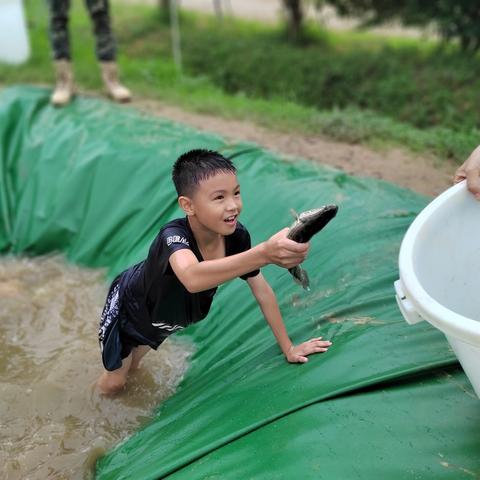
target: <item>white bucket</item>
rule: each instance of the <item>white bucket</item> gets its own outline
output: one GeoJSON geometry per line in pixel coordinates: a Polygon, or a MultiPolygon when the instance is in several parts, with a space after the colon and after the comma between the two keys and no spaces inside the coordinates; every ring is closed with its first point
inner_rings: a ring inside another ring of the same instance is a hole
{"type": "Polygon", "coordinates": [[[396,296],[399,307],[407,322],[411,324],[426,320],[444,333],[477,394],[480,398],[480,204],[467,189],[465,181],[450,188],[430,203],[417,217],[407,231],[401,245],[399,257],[399,267],[400,279],[395,282],[396,296]]]}
{"type": "Polygon", "coordinates": [[[26,25],[24,13],[21,0],[0,0],[0,62],[15,64],[21,63],[27,60],[30,54],[30,50],[26,25]]]}

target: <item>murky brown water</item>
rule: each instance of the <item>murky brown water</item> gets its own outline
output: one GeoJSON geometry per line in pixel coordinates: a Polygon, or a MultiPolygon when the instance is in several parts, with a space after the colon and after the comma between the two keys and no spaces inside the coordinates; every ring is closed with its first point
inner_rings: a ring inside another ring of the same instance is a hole
{"type": "Polygon", "coordinates": [[[147,422],[153,409],[173,392],[187,368],[187,361],[193,350],[191,345],[169,339],[157,352],[150,352],[124,392],[115,398],[102,397],[92,388],[102,369],[97,340],[98,319],[108,289],[102,272],[83,269],[68,264],[59,257],[46,257],[30,259],[0,257],[0,479],[91,479],[95,460],[105,451],[147,422]]]}

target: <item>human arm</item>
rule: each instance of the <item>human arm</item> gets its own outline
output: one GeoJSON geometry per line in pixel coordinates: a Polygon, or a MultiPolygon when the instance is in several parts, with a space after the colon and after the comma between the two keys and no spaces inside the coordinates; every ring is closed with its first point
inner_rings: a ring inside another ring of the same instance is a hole
{"type": "Polygon", "coordinates": [[[470,155],[464,163],[459,167],[455,173],[454,179],[454,183],[457,183],[461,181],[466,179],[467,183],[467,187],[470,192],[480,201],[480,146],[477,147],[470,155]]]}
{"type": "Polygon", "coordinates": [[[253,271],[271,263],[286,268],[292,268],[305,260],[310,245],[295,242],[287,238],[289,228],[285,228],[265,241],[256,246],[241,253],[217,259],[199,262],[194,253],[188,249],[181,249],[174,252],[169,258],[170,264],[175,274],[189,292],[194,293],[213,288],[227,281],[253,271]]]}
{"type": "Polygon", "coordinates": [[[281,349],[287,360],[291,363],[304,363],[308,361],[307,355],[326,352],[331,344],[331,342],[322,340],[322,337],[313,338],[296,346],[293,345],[287,333],[275,295],[272,289],[261,273],[247,279],[248,284],[261,309],[263,314],[273,333],[281,349]]]}

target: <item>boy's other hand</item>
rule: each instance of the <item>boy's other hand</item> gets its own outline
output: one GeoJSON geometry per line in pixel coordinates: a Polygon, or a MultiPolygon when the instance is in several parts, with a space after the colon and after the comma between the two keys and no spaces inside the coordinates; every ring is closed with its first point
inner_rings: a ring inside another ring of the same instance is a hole
{"type": "Polygon", "coordinates": [[[288,362],[293,363],[304,363],[308,362],[307,356],[311,354],[320,353],[325,353],[332,344],[332,342],[328,341],[323,341],[321,337],[317,337],[309,340],[296,346],[292,346],[286,355],[288,362]]]}
{"type": "Polygon", "coordinates": [[[303,262],[307,255],[309,247],[309,243],[298,243],[286,237],[290,228],[284,228],[265,242],[265,253],[269,262],[285,268],[292,268],[303,262]]]}

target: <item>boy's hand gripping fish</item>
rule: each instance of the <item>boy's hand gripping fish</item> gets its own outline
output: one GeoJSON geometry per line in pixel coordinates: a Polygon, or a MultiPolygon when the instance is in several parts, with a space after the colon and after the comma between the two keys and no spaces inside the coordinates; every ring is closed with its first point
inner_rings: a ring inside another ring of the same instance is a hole
{"type": "MultiPolygon", "coordinates": [[[[327,205],[320,208],[302,212],[299,215],[292,211],[297,220],[291,226],[287,238],[300,243],[305,243],[309,241],[313,235],[317,233],[326,226],[329,221],[334,218],[338,210],[338,205],[327,205]]],[[[304,289],[309,290],[309,279],[306,271],[298,265],[288,270],[290,271],[296,283],[300,284],[304,289]]]]}

